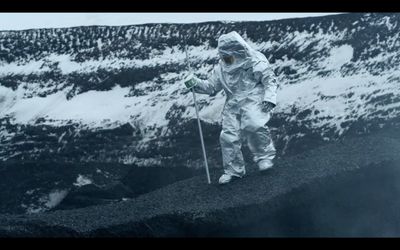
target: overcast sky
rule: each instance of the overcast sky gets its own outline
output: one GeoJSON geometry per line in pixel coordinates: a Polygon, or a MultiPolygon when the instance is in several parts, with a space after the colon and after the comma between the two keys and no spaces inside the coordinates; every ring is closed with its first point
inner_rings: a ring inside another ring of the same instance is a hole
{"type": "Polygon", "coordinates": [[[36,28],[49,28],[70,27],[88,25],[124,25],[150,23],[187,23],[211,21],[251,21],[272,20],[289,18],[330,15],[339,13],[303,13],[298,13],[0,13],[0,30],[18,30],[36,28]]]}

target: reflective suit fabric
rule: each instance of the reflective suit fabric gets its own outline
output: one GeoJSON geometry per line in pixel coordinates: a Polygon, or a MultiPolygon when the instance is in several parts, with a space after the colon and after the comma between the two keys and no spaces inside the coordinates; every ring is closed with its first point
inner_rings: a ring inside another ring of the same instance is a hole
{"type": "Polygon", "coordinates": [[[276,105],[276,96],[277,82],[273,71],[268,61],[263,54],[252,49],[235,31],[221,36],[218,42],[219,55],[233,55],[236,61],[230,65],[226,65],[221,59],[208,80],[197,79],[198,83],[194,88],[194,92],[205,94],[214,95],[223,89],[226,94],[226,100],[222,114],[222,130],[220,135],[220,139],[224,170],[226,174],[241,177],[246,173],[245,166],[241,149],[242,143],[246,141],[256,163],[263,161],[263,163],[272,166],[272,161],[275,156],[275,149],[267,124],[271,115],[262,111],[262,101],[267,101],[276,105]]]}

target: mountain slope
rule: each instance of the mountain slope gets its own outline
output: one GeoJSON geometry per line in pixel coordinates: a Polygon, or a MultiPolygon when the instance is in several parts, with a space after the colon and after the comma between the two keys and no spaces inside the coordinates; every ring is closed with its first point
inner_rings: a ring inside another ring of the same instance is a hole
{"type": "MultiPolygon", "coordinates": [[[[181,24],[156,24],[115,27],[83,27],[63,29],[43,29],[0,33],[1,87],[0,105],[1,125],[1,141],[5,146],[0,153],[2,160],[12,159],[25,160],[99,161],[133,163],[140,165],[170,165],[177,161],[186,161],[189,166],[201,163],[201,156],[198,152],[191,158],[194,148],[177,159],[170,149],[187,148],[187,137],[198,136],[193,121],[195,114],[190,92],[185,95],[180,81],[186,72],[183,47],[187,41],[192,65],[198,75],[204,77],[208,75],[217,61],[216,40],[220,34],[235,30],[268,57],[279,79],[278,106],[270,124],[281,154],[298,152],[314,143],[322,143],[350,133],[363,133],[383,127],[398,125],[399,94],[397,86],[399,79],[399,36],[399,14],[347,14],[333,16],[260,22],[181,24]]],[[[218,152],[217,140],[224,94],[220,93],[215,97],[199,96],[201,118],[207,125],[206,139],[212,152],[218,152]]],[[[210,154],[214,161],[217,156],[210,154]]]]}
{"type": "MultiPolygon", "coordinates": [[[[184,49],[187,43],[192,68],[199,77],[207,78],[218,59],[216,48],[219,35],[234,30],[241,34],[250,44],[267,56],[279,80],[278,105],[269,124],[280,159],[303,153],[314,148],[350,137],[367,135],[399,128],[400,92],[398,86],[400,78],[399,67],[399,13],[351,13],[330,16],[258,22],[212,22],[196,24],[152,24],[110,27],[100,26],[54,29],[37,29],[21,31],[0,31],[0,145],[0,160],[8,165],[30,163],[43,167],[50,176],[42,175],[36,178],[35,168],[25,168],[22,175],[40,180],[45,177],[49,179],[37,193],[29,181],[8,187],[14,191],[13,197],[21,197],[21,205],[13,200],[8,203],[13,209],[3,208],[12,213],[45,211],[55,208],[64,198],[73,196],[70,191],[80,176],[83,184],[92,178],[91,186],[109,184],[122,180],[131,167],[189,168],[202,170],[203,162],[192,96],[185,91],[181,81],[187,72],[184,49]],[[59,179],[64,170],[68,173],[63,181],[59,179]],[[55,173],[56,169],[72,167],[55,173]],[[50,169],[54,165],[54,175],[50,169]]],[[[209,163],[213,171],[219,174],[222,162],[219,142],[220,122],[225,96],[223,92],[213,97],[197,95],[209,163]]],[[[245,145],[246,162],[250,168],[254,164],[245,145]]],[[[2,197],[9,197],[11,193],[3,192],[2,197]]],[[[10,178],[4,172],[2,178],[10,178]]]]}

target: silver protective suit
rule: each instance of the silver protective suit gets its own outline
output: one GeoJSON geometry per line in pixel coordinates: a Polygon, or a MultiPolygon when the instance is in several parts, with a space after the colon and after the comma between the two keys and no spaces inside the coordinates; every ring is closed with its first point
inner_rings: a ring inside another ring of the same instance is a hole
{"type": "Polygon", "coordinates": [[[266,113],[262,111],[262,101],[267,101],[276,105],[276,100],[277,82],[273,71],[268,61],[264,55],[250,47],[238,33],[231,32],[220,36],[218,40],[218,52],[220,57],[227,56],[234,56],[234,62],[228,66],[222,59],[215,68],[211,76],[208,80],[203,80],[196,78],[198,83],[194,88],[195,92],[203,94],[208,94],[212,96],[223,89],[226,94],[226,100],[222,114],[222,130],[220,136],[224,170],[225,174],[241,177],[246,173],[245,166],[241,149],[242,142],[247,141],[248,146],[252,153],[254,161],[260,166],[268,165],[272,167],[276,151],[268,128],[266,124],[271,117],[271,113],[266,113]]]}

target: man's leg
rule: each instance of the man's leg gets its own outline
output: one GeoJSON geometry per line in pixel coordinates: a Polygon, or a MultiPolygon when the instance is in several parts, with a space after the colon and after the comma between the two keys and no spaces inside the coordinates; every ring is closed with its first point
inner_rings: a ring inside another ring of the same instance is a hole
{"type": "Polygon", "coordinates": [[[260,170],[264,170],[272,167],[276,152],[270,133],[268,126],[266,124],[269,120],[271,115],[269,112],[268,114],[261,111],[260,105],[254,102],[255,103],[250,103],[243,108],[243,113],[241,122],[241,126],[242,132],[246,134],[247,141],[250,151],[252,152],[254,161],[256,162],[260,170]]]}
{"type": "Polygon", "coordinates": [[[266,125],[258,128],[255,132],[248,133],[247,139],[249,148],[253,155],[253,160],[257,163],[260,170],[265,170],[273,166],[273,160],[276,154],[276,150],[270,135],[269,129],[266,125]]]}
{"type": "Polygon", "coordinates": [[[223,112],[222,129],[220,136],[220,141],[222,153],[224,172],[227,175],[241,177],[245,175],[245,167],[243,157],[241,150],[240,125],[240,121],[238,115],[233,113],[227,112],[223,112]]]}

